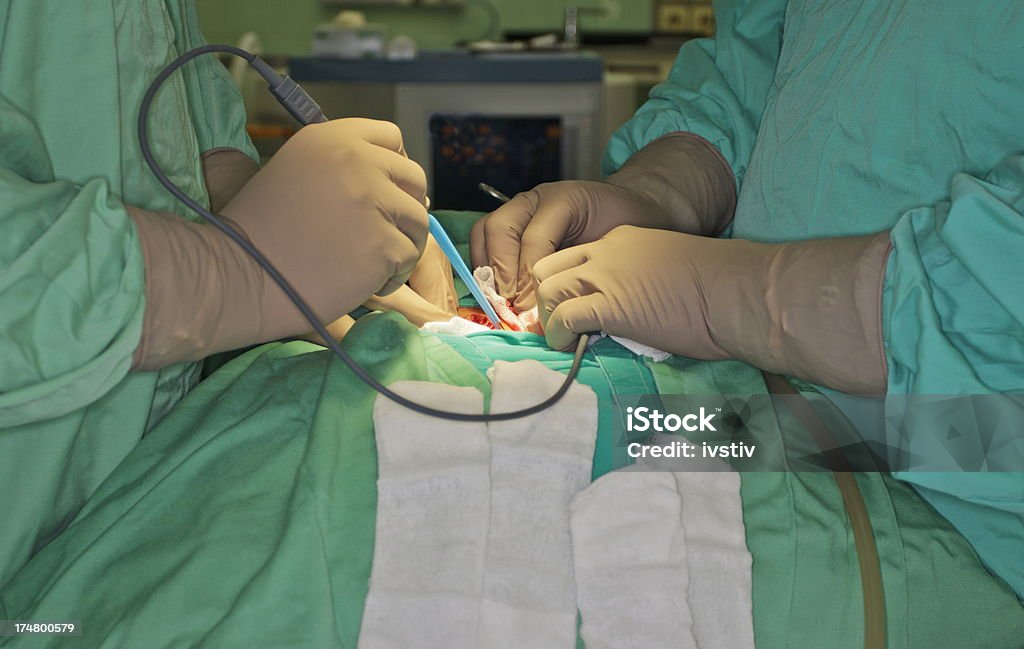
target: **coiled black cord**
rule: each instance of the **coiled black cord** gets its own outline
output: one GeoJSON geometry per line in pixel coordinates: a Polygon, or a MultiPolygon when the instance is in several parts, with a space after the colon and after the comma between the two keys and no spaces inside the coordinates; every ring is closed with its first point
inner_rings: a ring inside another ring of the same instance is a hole
{"type": "Polygon", "coordinates": [[[331,351],[366,385],[394,402],[414,411],[428,416],[455,421],[474,422],[495,422],[523,418],[543,411],[557,403],[568,391],[578,375],[589,337],[582,335],[576,348],[572,365],[564,382],[551,397],[531,407],[505,413],[477,414],[454,413],[429,407],[405,398],[383,385],[361,367],[344,351],[293,286],[259,250],[219,217],[190,197],[169,179],[157,162],[150,146],[148,131],[148,118],[155,96],[165,81],[183,65],[204,54],[223,52],[244,58],[267,82],[270,90],[292,116],[304,125],[327,120],[318,106],[291,78],[280,74],[258,57],[242,49],[225,45],[206,45],[189,51],[177,58],[161,71],[146,92],[141,104],[138,120],[138,137],[143,157],[156,178],[173,196],[227,236],[245,251],[273,280],[294,304],[331,351]]]}

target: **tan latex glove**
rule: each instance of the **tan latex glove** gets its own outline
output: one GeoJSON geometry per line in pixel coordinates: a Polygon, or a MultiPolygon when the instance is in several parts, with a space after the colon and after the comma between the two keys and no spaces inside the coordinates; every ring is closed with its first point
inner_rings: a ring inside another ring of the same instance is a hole
{"type": "Polygon", "coordinates": [[[425,302],[434,308],[432,313],[422,312],[422,317],[430,316],[432,319],[418,321],[421,317],[411,317],[412,314],[403,312],[414,324],[421,325],[426,322],[437,321],[437,316],[448,316],[441,319],[448,319],[457,314],[458,304],[458,296],[455,288],[453,270],[449,260],[433,237],[429,236],[422,256],[409,278],[408,287],[425,302]]]}
{"type": "Polygon", "coordinates": [[[440,308],[428,301],[408,285],[402,287],[397,291],[385,297],[375,297],[370,299],[365,306],[372,310],[400,313],[415,326],[420,327],[428,322],[447,321],[457,314],[455,310],[449,311],[440,308]]]}
{"type": "MultiPolygon", "coordinates": [[[[372,310],[387,311],[400,313],[415,326],[421,327],[428,322],[446,321],[457,314],[458,299],[455,289],[451,265],[434,238],[429,235],[423,255],[406,284],[388,296],[373,296],[363,306],[372,310]]],[[[355,320],[346,314],[326,327],[334,339],[340,342],[355,324],[355,320]]],[[[324,340],[314,331],[301,338],[324,346],[324,340]]]]}
{"type": "MultiPolygon", "coordinates": [[[[446,321],[457,314],[457,297],[450,263],[433,237],[429,236],[423,255],[406,284],[386,297],[374,296],[363,305],[372,310],[399,312],[415,326],[421,327],[428,322],[446,321]]],[[[341,341],[356,322],[346,314],[327,327],[328,331],[336,341],[341,341]]],[[[324,345],[322,338],[314,332],[302,337],[307,340],[324,345]]]]}
{"type": "Polygon", "coordinates": [[[471,255],[474,266],[490,265],[494,268],[498,293],[513,301],[517,310],[525,310],[535,305],[531,270],[538,261],[559,249],[594,241],[621,224],[701,234],[713,234],[722,230],[732,218],[735,202],[735,181],[730,168],[717,150],[703,138],[691,133],[676,133],[656,140],[632,156],[623,167],[604,182],[568,181],[544,184],[519,195],[475,224],[471,233],[471,255]]]}
{"type": "Polygon", "coordinates": [[[433,237],[429,237],[423,256],[411,275],[407,284],[388,296],[374,296],[364,304],[370,310],[391,311],[400,313],[415,326],[420,327],[428,322],[446,321],[457,314],[458,302],[450,263],[433,237]]]}
{"type": "Polygon", "coordinates": [[[550,347],[561,350],[572,349],[579,334],[600,331],[628,338],[676,354],[698,359],[738,359],[764,370],[786,374],[850,393],[873,394],[885,392],[886,372],[882,343],[880,298],[889,246],[888,234],[776,244],[710,238],[623,226],[596,242],[564,250],[547,257],[535,266],[541,317],[550,347]]]}
{"type": "MultiPolygon", "coordinates": [[[[374,297],[367,301],[364,306],[372,310],[399,313],[417,327],[422,327],[426,322],[447,321],[456,313],[449,313],[437,307],[418,294],[409,285],[403,285],[393,293],[385,297],[374,297]]],[[[333,339],[340,342],[357,322],[351,316],[345,315],[326,326],[333,339]]],[[[300,338],[325,346],[323,339],[315,331],[300,338]]]]}
{"type": "MultiPolygon", "coordinates": [[[[280,269],[324,322],[333,322],[375,294],[387,295],[406,282],[422,252],[427,239],[426,180],[423,169],[406,158],[399,129],[392,124],[361,119],[348,119],[308,126],[290,139],[276,156],[244,185],[221,212],[280,269]]],[[[280,289],[234,243],[216,229],[164,214],[128,207],[137,228],[146,266],[146,309],[142,339],[135,355],[135,369],[156,369],[179,361],[196,360],[218,351],[305,333],[310,327],[280,289]]]]}
{"type": "Polygon", "coordinates": [[[219,213],[223,210],[224,206],[228,204],[259,170],[258,164],[240,150],[229,148],[217,148],[205,152],[201,155],[203,175],[210,203],[209,209],[215,213],[219,213]]]}

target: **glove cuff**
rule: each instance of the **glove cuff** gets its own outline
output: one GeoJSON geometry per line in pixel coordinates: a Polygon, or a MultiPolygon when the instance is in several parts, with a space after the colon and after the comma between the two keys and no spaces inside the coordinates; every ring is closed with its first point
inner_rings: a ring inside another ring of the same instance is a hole
{"type": "Polygon", "coordinates": [[[144,257],[146,305],[141,339],[133,358],[133,370],[154,370],[180,362],[199,360],[213,353],[265,341],[261,333],[261,307],[264,279],[262,272],[234,243],[215,228],[188,221],[175,214],[149,211],[127,205],[128,214],[135,224],[144,257]]]}
{"type": "Polygon", "coordinates": [[[205,182],[210,202],[210,209],[215,213],[219,213],[241,189],[259,170],[258,164],[240,150],[232,148],[215,148],[202,153],[202,168],[205,182]]]}
{"type": "Polygon", "coordinates": [[[726,270],[707,283],[709,326],[714,340],[731,356],[767,371],[789,375],[852,394],[882,394],[887,388],[887,371],[881,323],[881,295],[890,244],[888,232],[869,236],[807,241],[777,245],[745,243],[732,251],[735,258],[722,265],[726,270]]]}
{"type": "Polygon", "coordinates": [[[689,132],[675,132],[655,140],[633,155],[620,170],[608,177],[608,183],[629,189],[643,196],[661,208],[671,219],[673,229],[680,232],[708,236],[720,234],[732,220],[737,201],[736,182],[732,170],[716,147],[700,136],[689,132]]]}

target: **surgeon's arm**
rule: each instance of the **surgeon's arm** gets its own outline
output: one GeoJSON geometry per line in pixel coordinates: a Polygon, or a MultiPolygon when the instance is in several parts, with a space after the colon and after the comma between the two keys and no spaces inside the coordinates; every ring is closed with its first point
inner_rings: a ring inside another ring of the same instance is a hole
{"type": "Polygon", "coordinates": [[[650,143],[670,133],[687,132],[696,134],[718,149],[732,170],[737,183],[741,182],[752,152],[777,64],[782,42],[782,27],[788,0],[721,0],[714,3],[716,33],[714,38],[689,41],[681,49],[668,79],[654,88],[649,99],[625,125],[618,130],[609,143],[603,163],[605,173],[610,174],[622,167],[632,156],[650,143]]]}
{"type": "Polygon", "coordinates": [[[598,241],[557,252],[538,263],[535,269],[547,338],[553,348],[568,349],[579,334],[598,331],[625,336],[678,354],[703,359],[735,358],[767,370],[792,375],[845,392],[873,394],[984,394],[1024,390],[1024,254],[1024,155],[1010,156],[983,179],[960,173],[953,177],[950,200],[906,212],[891,231],[865,236],[772,243],[717,239],[625,226],[616,229],[598,241]]]}
{"type": "Polygon", "coordinates": [[[543,185],[520,195],[479,222],[472,232],[471,249],[474,265],[493,265],[499,292],[513,299],[518,309],[534,306],[532,266],[556,250],[596,240],[619,225],[649,227],[708,236],[720,235],[731,221],[738,187],[750,157],[778,59],[786,0],[728,0],[714,3],[718,26],[715,38],[692,41],[682,47],[669,78],[654,89],[645,105],[611,138],[603,165],[607,182],[568,181],[543,185]]]}
{"type": "Polygon", "coordinates": [[[206,151],[201,157],[203,174],[211,211],[218,214],[227,205],[259,170],[259,165],[247,154],[238,149],[225,147],[206,151]]]}
{"type": "Polygon", "coordinates": [[[111,390],[127,374],[141,331],[145,305],[143,259],[136,234],[121,202],[101,179],[79,185],[56,179],[44,142],[30,119],[0,96],[0,251],[0,428],[53,418],[86,406],[111,390]]]}
{"type": "MultiPolygon", "coordinates": [[[[1010,584],[1019,598],[1024,598],[1024,563],[1020,562],[1024,531],[1024,438],[1018,426],[1023,417],[1019,394],[1024,393],[1024,234],[1024,156],[1017,154],[1005,159],[983,178],[965,174],[953,176],[949,201],[908,211],[892,230],[893,249],[883,292],[884,329],[890,394],[943,395],[980,395],[1004,393],[998,408],[984,398],[975,402],[980,434],[974,443],[987,459],[981,472],[935,472],[905,471],[896,475],[912,484],[966,536],[987,566],[1010,584]]],[[[950,422],[938,421],[941,429],[909,423],[903,433],[927,455],[928,444],[937,445],[939,456],[948,457],[946,427],[950,422]]]]}
{"type": "MultiPolygon", "coordinates": [[[[44,141],[30,118],[0,95],[0,220],[3,232],[0,255],[0,428],[56,417],[88,405],[115,387],[129,370],[140,339],[145,309],[144,260],[137,232],[124,205],[101,178],[80,185],[56,179],[44,141]]],[[[245,133],[244,109],[231,80],[217,60],[205,56],[184,75],[201,149],[208,152],[203,161],[209,194],[216,207],[225,205],[256,170],[256,155],[245,133]]],[[[176,32],[176,36],[198,46],[198,33],[190,19],[188,29],[176,32]]],[[[190,3],[168,3],[169,11],[193,11],[190,3]]]]}
{"type": "MultiPolygon", "coordinates": [[[[204,174],[212,211],[219,212],[259,170],[257,154],[246,132],[246,114],[241,97],[232,78],[214,55],[197,58],[195,68],[185,79],[194,126],[201,149],[204,174]]],[[[433,320],[445,320],[455,313],[457,301],[450,264],[433,241],[429,238],[423,256],[410,276],[408,286],[389,296],[373,298],[365,305],[369,308],[399,312],[416,325],[433,320]]],[[[179,52],[207,44],[199,28],[193,3],[170,9],[182,12],[180,19],[185,28],[176,35],[179,52]]],[[[346,332],[351,323],[345,318],[331,325],[332,332],[346,332]]]]}
{"type": "MultiPolygon", "coordinates": [[[[373,295],[388,295],[405,283],[423,252],[427,242],[426,179],[423,170],[405,156],[400,130],[391,123],[360,119],[346,119],[303,127],[220,211],[229,226],[259,249],[302,297],[323,324],[331,323],[373,295]]],[[[311,327],[279,286],[235,243],[213,226],[189,222],[171,215],[130,208],[145,259],[147,308],[141,338],[133,366],[137,369],[156,369],[181,361],[198,360],[215,352],[306,333],[311,327]]]]}
{"type": "Polygon", "coordinates": [[[765,370],[795,376],[847,392],[867,394],[884,393],[886,377],[881,331],[880,296],[889,248],[889,234],[772,244],[710,238],[622,225],[598,241],[557,252],[536,265],[540,312],[549,344],[556,349],[570,349],[579,334],[600,331],[629,338],[675,354],[704,360],[737,359],[765,370]]]}

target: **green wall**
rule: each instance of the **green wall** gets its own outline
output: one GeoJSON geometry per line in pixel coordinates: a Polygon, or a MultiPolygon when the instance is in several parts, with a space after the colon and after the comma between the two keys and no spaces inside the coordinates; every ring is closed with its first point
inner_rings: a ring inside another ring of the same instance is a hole
{"type": "MultiPolygon", "coordinates": [[[[314,26],[329,21],[341,7],[325,6],[318,0],[195,0],[203,29],[208,41],[233,43],[245,31],[255,31],[261,36],[265,53],[286,54],[304,54],[309,52],[314,26]]],[[[361,8],[370,22],[387,24],[391,35],[405,34],[412,37],[423,48],[450,48],[455,42],[481,37],[488,25],[488,13],[478,0],[469,0],[463,9],[386,8],[361,8]]],[[[651,27],[653,0],[581,0],[577,6],[605,7],[611,11],[605,17],[581,13],[581,28],[585,31],[648,31],[651,27]]],[[[547,0],[490,0],[501,15],[501,28],[508,30],[561,30],[566,2],[547,0]]]]}

